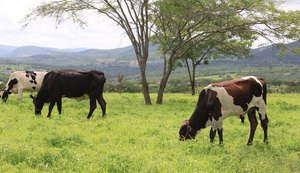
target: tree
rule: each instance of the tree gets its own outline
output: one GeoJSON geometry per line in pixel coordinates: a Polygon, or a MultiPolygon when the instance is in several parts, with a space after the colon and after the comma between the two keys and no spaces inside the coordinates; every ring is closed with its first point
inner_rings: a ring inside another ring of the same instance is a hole
{"type": "Polygon", "coordinates": [[[183,57],[182,61],[186,65],[190,82],[191,90],[191,94],[195,96],[195,83],[196,85],[195,79],[196,67],[202,63],[204,64],[208,64],[210,60],[215,59],[219,59],[227,57],[235,58],[233,57],[239,58],[248,57],[251,47],[252,43],[255,39],[255,37],[251,37],[245,32],[241,33],[240,34],[238,38],[244,38],[236,40],[231,38],[231,36],[224,36],[216,35],[219,37],[208,41],[200,42],[193,43],[195,46],[188,50],[183,57]]]}
{"type": "MultiPolygon", "coordinates": [[[[263,37],[275,44],[274,38],[279,40],[286,39],[299,39],[300,16],[298,11],[294,12],[286,12],[278,9],[275,4],[276,0],[265,1],[259,0],[247,1],[225,0],[205,0],[201,1],[195,0],[162,0],[156,2],[156,8],[154,12],[155,17],[155,35],[153,38],[154,42],[159,43],[161,52],[165,60],[165,64],[161,80],[156,103],[162,104],[163,100],[163,94],[169,77],[175,66],[176,62],[184,58],[188,51],[196,46],[197,42],[203,44],[220,41],[223,37],[230,42],[231,41],[238,43],[237,41],[252,40],[251,38],[263,37]],[[244,35],[241,33],[247,33],[244,35]]],[[[251,45],[252,41],[246,43],[251,45]]]]}
{"type": "Polygon", "coordinates": [[[190,80],[191,92],[192,95],[195,95],[196,91],[195,92],[195,87],[196,81],[195,83],[196,72],[196,68],[203,60],[203,64],[207,64],[208,62],[210,50],[214,48],[213,47],[208,45],[207,47],[205,44],[203,48],[202,45],[198,44],[197,48],[190,49],[186,54],[184,59],[182,60],[185,64],[187,68],[189,79],[190,80]],[[191,62],[191,67],[189,61],[189,59],[191,62]]]}
{"type": "Polygon", "coordinates": [[[145,104],[151,104],[151,100],[149,92],[149,85],[147,81],[146,75],[146,71],[148,56],[148,52],[150,32],[152,26],[149,22],[150,15],[149,10],[151,5],[148,0],[77,0],[58,0],[50,2],[43,3],[35,8],[31,13],[26,16],[26,21],[30,21],[25,24],[25,28],[31,20],[32,21],[39,17],[51,17],[55,19],[57,26],[61,23],[66,20],[70,20],[77,23],[81,26],[85,26],[88,23],[84,20],[83,13],[95,11],[98,14],[102,14],[108,17],[123,29],[129,38],[131,42],[134,49],[139,66],[142,86],[142,92],[144,96],[145,104]]]}

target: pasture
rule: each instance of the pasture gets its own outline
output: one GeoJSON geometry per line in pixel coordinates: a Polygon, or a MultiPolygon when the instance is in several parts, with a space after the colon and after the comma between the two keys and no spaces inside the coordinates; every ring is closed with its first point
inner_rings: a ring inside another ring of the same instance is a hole
{"type": "MultiPolygon", "coordinates": [[[[48,105],[44,107],[41,117],[35,117],[32,101],[29,97],[29,93],[24,93],[24,101],[18,101],[16,95],[12,95],[6,103],[0,103],[0,172],[143,172],[258,172],[300,172],[300,94],[269,94],[267,100],[268,104],[269,128],[269,145],[263,143],[262,128],[258,126],[252,146],[245,146],[250,132],[249,121],[245,119],[245,124],[241,124],[239,118],[231,117],[224,121],[224,147],[218,147],[218,139],[213,145],[209,141],[209,128],[202,131],[197,135],[196,139],[184,142],[178,141],[178,131],[184,119],[188,119],[194,109],[198,96],[192,96],[188,94],[165,94],[164,105],[144,106],[142,94],[130,94],[104,93],[104,97],[107,103],[107,118],[102,118],[100,107],[98,106],[90,120],[85,120],[89,107],[88,101],[77,102],[69,99],[63,99],[63,113],[59,116],[55,106],[53,110],[51,119],[46,118],[48,105]]],[[[151,95],[153,101],[157,95],[151,95]]]]}

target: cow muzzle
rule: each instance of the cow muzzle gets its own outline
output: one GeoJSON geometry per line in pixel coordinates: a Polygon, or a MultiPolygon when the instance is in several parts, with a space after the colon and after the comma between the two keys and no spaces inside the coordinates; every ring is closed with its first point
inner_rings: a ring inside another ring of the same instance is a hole
{"type": "Polygon", "coordinates": [[[2,97],[3,102],[6,102],[7,101],[7,97],[2,97]]]}
{"type": "Polygon", "coordinates": [[[6,102],[8,99],[8,95],[11,93],[7,91],[5,91],[3,92],[1,97],[2,97],[3,102],[6,102]]]}
{"type": "Polygon", "coordinates": [[[41,116],[41,110],[37,110],[36,108],[35,113],[36,116],[41,116]]]}

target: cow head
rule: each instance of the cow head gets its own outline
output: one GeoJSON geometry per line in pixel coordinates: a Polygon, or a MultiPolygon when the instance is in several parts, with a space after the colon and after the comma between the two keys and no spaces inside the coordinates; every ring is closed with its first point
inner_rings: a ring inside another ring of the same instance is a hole
{"type": "Polygon", "coordinates": [[[30,95],[30,96],[33,100],[33,103],[35,107],[35,115],[41,115],[41,111],[43,107],[43,104],[42,103],[38,101],[37,97],[35,96],[30,95]]]}
{"type": "Polygon", "coordinates": [[[192,127],[190,125],[188,120],[185,120],[182,125],[179,131],[179,140],[182,141],[186,140],[187,139],[194,139],[196,134],[193,131],[192,127]]]}
{"type": "Polygon", "coordinates": [[[11,92],[6,90],[2,91],[1,92],[1,97],[4,103],[5,102],[6,102],[8,98],[9,94],[11,94],[11,92]]]}

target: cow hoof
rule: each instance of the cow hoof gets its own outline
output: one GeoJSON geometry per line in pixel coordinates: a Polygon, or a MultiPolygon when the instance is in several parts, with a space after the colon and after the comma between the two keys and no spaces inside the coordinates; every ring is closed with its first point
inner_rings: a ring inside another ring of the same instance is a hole
{"type": "Polygon", "coordinates": [[[222,141],[220,144],[219,142],[219,147],[223,147],[224,145],[222,141]]]}
{"type": "Polygon", "coordinates": [[[252,142],[248,142],[247,145],[247,146],[251,146],[252,144],[252,142]]]}
{"type": "Polygon", "coordinates": [[[268,140],[264,140],[265,145],[266,144],[269,144],[268,140]]]}

